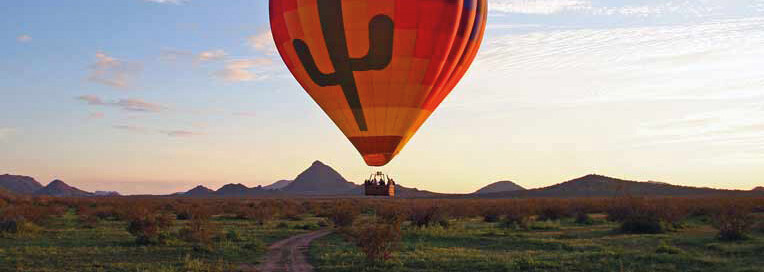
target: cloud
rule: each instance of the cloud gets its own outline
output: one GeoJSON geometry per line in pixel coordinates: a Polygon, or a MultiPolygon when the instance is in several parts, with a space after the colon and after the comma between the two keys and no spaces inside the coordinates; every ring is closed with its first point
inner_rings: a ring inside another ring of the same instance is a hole
{"type": "Polygon", "coordinates": [[[249,37],[248,36],[247,42],[250,47],[257,51],[267,55],[276,55],[277,51],[273,40],[272,31],[268,30],[249,37]]]}
{"type": "Polygon", "coordinates": [[[31,41],[32,39],[32,37],[26,34],[24,34],[17,37],[17,41],[21,43],[25,43],[31,41]]]}
{"type": "Polygon", "coordinates": [[[181,130],[163,130],[159,132],[161,133],[171,137],[189,137],[203,135],[203,133],[191,131],[181,130]]]}
{"type": "Polygon", "coordinates": [[[232,60],[227,62],[225,68],[222,70],[217,72],[216,75],[222,79],[230,82],[251,81],[265,78],[265,75],[258,75],[250,69],[266,66],[270,66],[273,60],[261,58],[262,59],[248,59],[232,60]]]}
{"type": "Polygon", "coordinates": [[[197,60],[200,61],[212,61],[224,59],[228,54],[223,50],[213,50],[209,51],[206,51],[202,52],[197,56],[197,60]]]}
{"type": "Polygon", "coordinates": [[[590,0],[493,0],[489,6],[491,12],[502,13],[548,15],[566,13],[613,16],[614,15],[643,17],[669,15],[677,15],[695,17],[703,17],[713,15],[732,6],[739,6],[742,2],[755,9],[757,0],[740,0],[736,1],[722,0],[707,0],[703,1],[693,0],[650,0],[642,1],[637,5],[620,5],[615,1],[600,1],[594,2],[590,0]]]}
{"type": "Polygon", "coordinates": [[[489,7],[492,12],[512,13],[529,14],[553,14],[571,10],[579,10],[589,8],[591,7],[591,1],[569,0],[495,0],[490,3],[489,7]]]}
{"type": "Polygon", "coordinates": [[[141,72],[142,68],[139,64],[116,59],[102,52],[98,52],[96,55],[96,62],[91,65],[91,73],[88,79],[93,82],[98,83],[117,88],[125,88],[129,86],[136,75],[141,72]]]}
{"type": "Polygon", "coordinates": [[[102,106],[116,107],[126,111],[141,112],[160,112],[166,110],[167,108],[161,105],[144,101],[139,99],[134,99],[130,98],[126,99],[120,99],[112,101],[105,101],[99,97],[94,95],[83,95],[75,98],[85,102],[89,105],[102,106]]]}

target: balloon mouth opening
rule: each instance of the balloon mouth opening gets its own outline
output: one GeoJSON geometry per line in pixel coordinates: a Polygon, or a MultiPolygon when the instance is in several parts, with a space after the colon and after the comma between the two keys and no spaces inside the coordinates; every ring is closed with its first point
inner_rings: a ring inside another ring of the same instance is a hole
{"type": "Polygon", "coordinates": [[[393,156],[392,154],[388,153],[386,154],[369,154],[363,155],[363,157],[368,166],[383,166],[390,162],[392,160],[393,156]]]}
{"type": "Polygon", "coordinates": [[[349,137],[350,141],[361,154],[368,166],[385,166],[395,156],[395,152],[403,140],[403,136],[396,136],[390,135],[388,136],[367,136],[349,137]]]}

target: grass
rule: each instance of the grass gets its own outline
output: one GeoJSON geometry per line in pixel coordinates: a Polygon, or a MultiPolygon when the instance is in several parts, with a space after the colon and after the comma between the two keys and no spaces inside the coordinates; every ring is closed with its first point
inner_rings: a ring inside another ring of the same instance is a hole
{"type": "MultiPolygon", "coordinates": [[[[209,248],[200,248],[175,238],[163,245],[139,246],[134,243],[135,238],[126,231],[127,222],[121,221],[100,221],[95,228],[85,228],[77,221],[77,217],[71,212],[59,218],[55,218],[46,224],[42,231],[34,235],[0,237],[0,271],[229,271],[242,264],[256,264],[265,252],[263,243],[268,244],[297,234],[309,232],[302,226],[315,224],[321,219],[312,217],[297,221],[287,221],[275,220],[263,226],[257,225],[253,221],[216,218],[212,220],[219,232],[219,238],[213,240],[209,248]]],[[[186,225],[189,221],[175,221],[173,229],[176,231],[186,225]]]]}
{"type": "Polygon", "coordinates": [[[685,229],[662,234],[622,234],[616,231],[618,225],[600,220],[591,225],[576,224],[573,219],[533,223],[528,230],[504,229],[497,223],[486,223],[478,218],[466,220],[454,221],[451,228],[432,227],[423,229],[405,226],[402,246],[394,259],[386,262],[369,263],[359,251],[339,234],[333,234],[314,242],[310,249],[311,259],[317,271],[420,271],[582,271],[764,271],[764,235],[757,233],[747,240],[739,242],[720,242],[716,237],[717,231],[699,220],[689,220],[685,229]]]}

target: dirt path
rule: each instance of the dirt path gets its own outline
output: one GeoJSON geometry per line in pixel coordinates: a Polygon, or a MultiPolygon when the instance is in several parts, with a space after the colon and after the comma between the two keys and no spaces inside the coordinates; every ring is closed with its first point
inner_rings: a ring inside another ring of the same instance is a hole
{"type": "Polygon", "coordinates": [[[305,251],[312,240],[322,237],[330,233],[330,230],[321,230],[305,234],[298,235],[282,240],[271,245],[268,252],[264,258],[263,262],[255,268],[255,271],[262,272],[309,272],[313,271],[313,267],[308,263],[305,251]]]}

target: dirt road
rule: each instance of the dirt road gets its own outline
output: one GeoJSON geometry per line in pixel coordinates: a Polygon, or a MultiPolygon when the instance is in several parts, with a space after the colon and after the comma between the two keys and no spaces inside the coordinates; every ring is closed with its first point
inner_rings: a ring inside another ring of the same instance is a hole
{"type": "Polygon", "coordinates": [[[256,271],[261,272],[309,272],[313,271],[313,267],[308,263],[306,253],[307,248],[311,241],[329,234],[331,230],[321,230],[305,234],[298,235],[282,240],[271,245],[268,252],[264,258],[263,263],[256,267],[256,271]]]}

